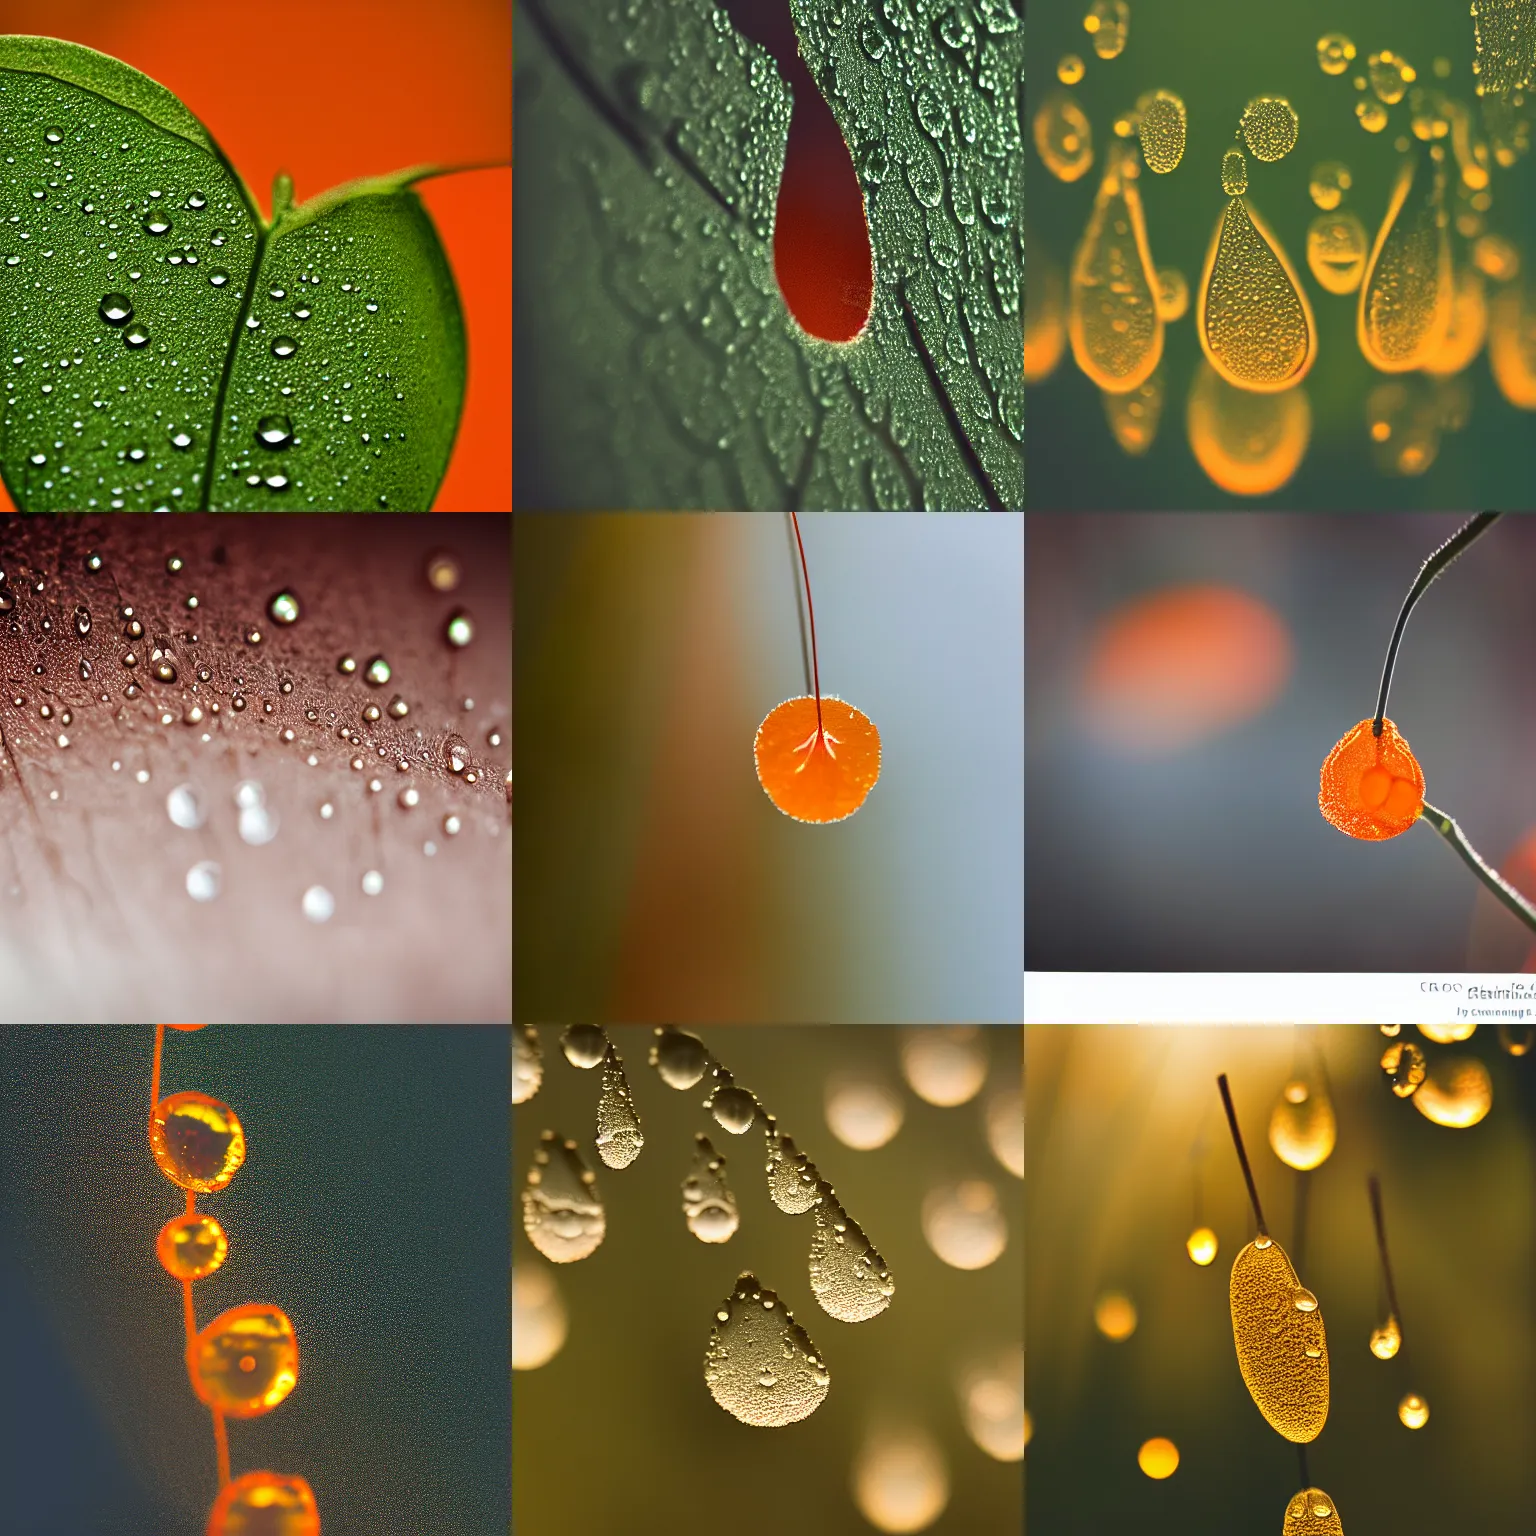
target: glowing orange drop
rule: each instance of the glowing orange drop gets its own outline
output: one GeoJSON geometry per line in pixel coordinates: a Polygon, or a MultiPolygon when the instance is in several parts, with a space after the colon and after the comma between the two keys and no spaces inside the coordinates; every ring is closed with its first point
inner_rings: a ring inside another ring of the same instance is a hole
{"type": "Polygon", "coordinates": [[[205,1536],[320,1536],[321,1528],[318,1507],[312,1489],[304,1478],[261,1470],[247,1473],[224,1486],[210,1511],[205,1536]]]}
{"type": "Polygon", "coordinates": [[[866,715],[837,697],[829,695],[821,698],[821,725],[818,729],[817,702],[813,696],[794,697],[776,706],[760,725],[753,745],[758,779],[771,800],[784,814],[807,823],[830,823],[851,816],[863,803],[880,775],[880,739],[878,729],[866,715]]]}
{"type": "Polygon", "coordinates": [[[168,1273],[178,1280],[193,1280],[203,1278],[217,1270],[227,1258],[228,1240],[222,1225],[213,1217],[198,1211],[172,1218],[164,1224],[156,1240],[157,1257],[168,1273]]]}
{"type": "Polygon", "coordinates": [[[1323,763],[1320,778],[1319,806],[1325,819],[1347,835],[1365,840],[1383,840],[1399,835],[1413,825],[1423,807],[1425,777],[1408,744],[1390,719],[1383,719],[1380,738],[1372,735],[1372,719],[1362,720],[1336,744],[1323,763]]]}
{"type": "Polygon", "coordinates": [[[156,1104],[149,1119],[149,1142],[156,1164],[168,1179],[185,1189],[205,1193],[220,1190],[227,1185],[244,1162],[245,1140],[239,1119],[227,1104],[193,1090],[168,1096],[156,1104]]]}
{"type": "Polygon", "coordinates": [[[230,1417],[249,1418],[265,1414],[280,1404],[296,1386],[299,1367],[298,1345],[291,1321],[281,1309],[265,1303],[250,1303],[224,1311],[204,1327],[187,1346],[186,1359],[193,1390],[204,1403],[230,1417]]]}

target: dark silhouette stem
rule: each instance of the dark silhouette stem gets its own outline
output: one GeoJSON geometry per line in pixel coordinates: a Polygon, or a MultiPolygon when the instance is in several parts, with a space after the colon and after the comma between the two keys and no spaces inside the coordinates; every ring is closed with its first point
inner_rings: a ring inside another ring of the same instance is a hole
{"type": "Polygon", "coordinates": [[[1502,904],[1531,929],[1536,930],[1536,908],[1513,886],[1482,859],[1467,839],[1455,820],[1425,801],[1419,818],[1434,828],[1452,847],[1477,877],[1502,904]]]}
{"type": "Polygon", "coordinates": [[[1217,1080],[1238,1159],[1245,1179],[1258,1226],[1258,1234],[1262,1237],[1268,1237],[1267,1228],[1241,1135],[1229,1089],[1227,1075],[1222,1072],[1217,1080]]]}
{"type": "Polygon", "coordinates": [[[1379,1179],[1373,1172],[1367,1179],[1368,1191],[1391,1316],[1396,1322],[1400,1334],[1403,1334],[1403,1319],[1398,1305],[1385,1230],[1379,1179]]]}
{"type": "Polygon", "coordinates": [[[1302,1489],[1306,1489],[1312,1487],[1309,1473],[1306,1444],[1297,1443],[1297,1451],[1302,1489]]]}
{"type": "Polygon", "coordinates": [[[797,513],[790,513],[797,544],[805,587],[807,608],[810,622],[812,662],[818,724],[817,729],[818,741],[823,734],[819,680],[819,671],[813,605],[806,561],[797,513]]]}
{"type": "Polygon", "coordinates": [[[1496,512],[1478,513],[1426,559],[1401,608],[1386,656],[1372,729],[1374,737],[1381,737],[1390,685],[1398,649],[1410,612],[1433,580],[1444,570],[1502,514],[1496,512]]]}

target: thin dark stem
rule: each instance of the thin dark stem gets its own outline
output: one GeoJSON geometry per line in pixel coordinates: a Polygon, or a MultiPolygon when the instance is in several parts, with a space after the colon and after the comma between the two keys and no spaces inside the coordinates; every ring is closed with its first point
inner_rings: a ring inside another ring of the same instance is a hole
{"type": "Polygon", "coordinates": [[[1479,856],[1453,818],[1425,801],[1419,818],[1433,827],[1452,847],[1477,877],[1502,904],[1531,929],[1536,930],[1536,907],[1479,856]]]}
{"type": "Polygon", "coordinates": [[[797,513],[790,512],[798,549],[805,587],[807,607],[810,622],[812,661],[818,725],[817,729],[818,739],[823,735],[819,681],[819,668],[814,617],[814,610],[803,543],[801,536],[797,513]]]}
{"type": "Polygon", "coordinates": [[[1410,612],[1433,580],[1445,569],[1502,514],[1495,512],[1484,512],[1475,515],[1449,539],[1426,559],[1401,608],[1386,656],[1372,729],[1375,737],[1381,736],[1390,685],[1398,649],[1410,612]]]}
{"type": "Polygon", "coordinates": [[[1308,1466],[1306,1445],[1298,1442],[1297,1449],[1302,1489],[1311,1488],[1311,1483],[1308,1466]]]}
{"type": "Polygon", "coordinates": [[[1367,1179],[1368,1191],[1391,1316],[1396,1320],[1399,1332],[1403,1333],[1403,1322],[1396,1295],[1385,1230],[1378,1175],[1372,1173],[1367,1179]]]}
{"type": "Polygon", "coordinates": [[[1229,1089],[1227,1075],[1223,1073],[1219,1075],[1217,1080],[1238,1159],[1244,1176],[1257,1222],[1260,1237],[1268,1237],[1268,1232],[1251,1170],[1242,1139],[1229,1089]]]}

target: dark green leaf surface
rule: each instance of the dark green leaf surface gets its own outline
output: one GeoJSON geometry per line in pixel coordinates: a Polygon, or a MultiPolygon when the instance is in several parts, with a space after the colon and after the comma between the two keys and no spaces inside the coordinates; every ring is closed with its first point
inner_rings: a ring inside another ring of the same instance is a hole
{"type": "Polygon", "coordinates": [[[93,50],[49,38],[0,37],[0,339],[7,386],[0,432],[0,468],[20,510],[425,510],[445,472],[464,392],[465,352],[462,316],[447,261],[427,213],[408,185],[423,169],[340,188],[294,210],[279,197],[270,231],[238,176],[206,131],[171,94],[135,70],[93,50]]]}
{"type": "Polygon", "coordinates": [[[785,308],[773,273],[773,208],[784,159],[791,98],[770,58],[707,0],[651,5],[629,0],[525,0],[518,18],[518,167],[515,304],[518,345],[518,499],[525,504],[678,507],[1011,507],[1022,505],[1022,18],[1012,0],[790,0],[802,51],[849,144],[866,201],[876,279],[873,316],[858,340],[841,346],[808,337],[785,308]]]}

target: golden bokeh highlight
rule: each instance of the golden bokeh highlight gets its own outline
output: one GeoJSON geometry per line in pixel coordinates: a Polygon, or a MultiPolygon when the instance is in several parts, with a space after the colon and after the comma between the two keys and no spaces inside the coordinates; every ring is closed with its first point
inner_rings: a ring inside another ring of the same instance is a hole
{"type": "Polygon", "coordinates": [[[1321,1165],[1331,1154],[1336,1143],[1337,1127],[1333,1108],[1323,1083],[1296,1078],[1287,1083],[1273,1106],[1268,1127],[1268,1138],[1275,1155],[1288,1166],[1299,1171],[1309,1171],[1321,1165]]]}
{"type": "Polygon", "coordinates": [[[1162,1480],[1171,1476],[1177,1470],[1180,1459],[1178,1449],[1171,1440],[1163,1437],[1155,1437],[1144,1442],[1138,1450],[1137,1459],[1139,1468],[1149,1479],[1162,1480]]]}
{"type": "Polygon", "coordinates": [[[908,1533],[926,1530],[944,1512],[949,1500],[949,1473],[943,1451],[935,1438],[922,1429],[912,1426],[872,1431],[857,1456],[853,1471],[853,1493],[860,1512],[879,1532],[908,1533]]]}
{"type": "Polygon", "coordinates": [[[1186,1250],[1191,1261],[1198,1266],[1203,1267],[1209,1266],[1214,1260],[1218,1251],[1218,1238],[1211,1228],[1202,1226],[1191,1232],[1186,1242],[1186,1250]]]}
{"type": "Polygon", "coordinates": [[[1095,1304],[1094,1313],[1095,1326],[1103,1336],[1115,1342],[1122,1342],[1130,1337],[1135,1331],[1138,1319],[1136,1307],[1129,1297],[1119,1292],[1107,1292],[1100,1296],[1095,1304]]]}
{"type": "Polygon", "coordinates": [[[1469,1128],[1481,1122],[1491,1110],[1493,1097],[1491,1078],[1482,1062],[1473,1057],[1451,1057],[1434,1062],[1412,1100],[1418,1111],[1434,1124],[1448,1128],[1469,1128]]]}
{"type": "Polygon", "coordinates": [[[1299,387],[1272,394],[1258,393],[1232,385],[1204,361],[1196,369],[1188,399],[1186,421],[1188,439],[1199,466],[1215,485],[1235,495],[1258,496],[1276,492],[1292,478],[1305,456],[1311,438],[1312,416],[1307,393],[1299,387]]]}

